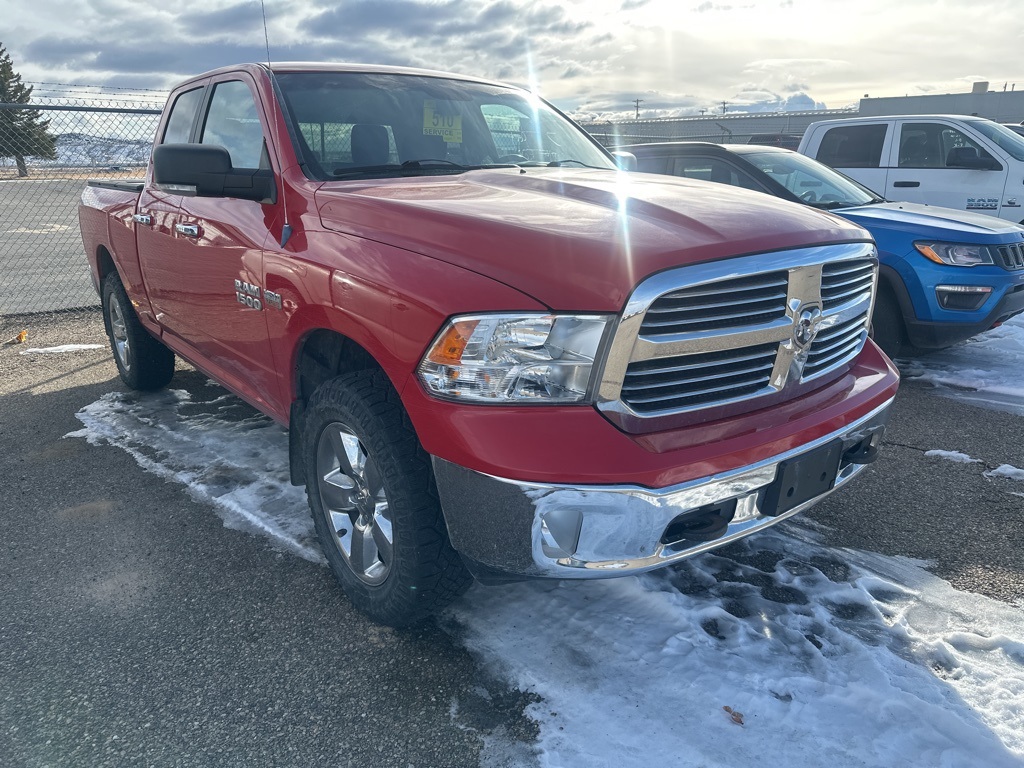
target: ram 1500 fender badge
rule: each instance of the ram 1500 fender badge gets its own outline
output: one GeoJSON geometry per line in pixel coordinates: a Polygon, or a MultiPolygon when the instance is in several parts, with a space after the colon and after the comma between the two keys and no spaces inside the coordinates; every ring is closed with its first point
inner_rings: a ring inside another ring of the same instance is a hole
{"type": "Polygon", "coordinates": [[[241,280],[235,279],[234,284],[237,303],[258,310],[263,310],[263,303],[261,298],[262,292],[260,287],[241,280]]]}

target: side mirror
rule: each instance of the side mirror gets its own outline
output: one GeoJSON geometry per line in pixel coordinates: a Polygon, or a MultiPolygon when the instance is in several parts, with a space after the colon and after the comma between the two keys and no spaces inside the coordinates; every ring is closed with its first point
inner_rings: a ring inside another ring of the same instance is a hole
{"type": "Polygon", "coordinates": [[[156,147],[153,152],[153,181],[159,185],[194,189],[193,195],[207,197],[232,197],[270,203],[276,201],[276,188],[271,170],[233,169],[228,151],[222,146],[194,144],[164,144],[156,147]]]}
{"type": "Polygon", "coordinates": [[[946,167],[981,170],[1001,170],[1002,166],[993,158],[980,156],[974,147],[955,147],[949,150],[946,163],[946,167]]]}
{"type": "Polygon", "coordinates": [[[637,171],[637,161],[636,156],[629,152],[623,151],[613,151],[611,154],[615,161],[618,168],[624,171],[637,171]]]}

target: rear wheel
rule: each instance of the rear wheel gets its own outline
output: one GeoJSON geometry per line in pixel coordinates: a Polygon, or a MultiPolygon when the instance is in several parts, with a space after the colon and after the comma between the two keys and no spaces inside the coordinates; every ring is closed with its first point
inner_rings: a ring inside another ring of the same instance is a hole
{"type": "Polygon", "coordinates": [[[112,271],[104,280],[102,295],[104,323],[118,370],[123,382],[133,389],[142,390],[160,389],[168,384],[174,373],[174,354],[163,344],[147,332],[142,326],[117,273],[112,271]]]}
{"type": "Polygon", "coordinates": [[[382,372],[355,372],[322,384],[313,395],[303,418],[303,458],[307,492],[317,534],[326,559],[339,582],[355,606],[379,622],[393,626],[409,625],[448,604],[470,586],[471,578],[449,542],[428,456],[422,448],[395,390],[382,372]]]}

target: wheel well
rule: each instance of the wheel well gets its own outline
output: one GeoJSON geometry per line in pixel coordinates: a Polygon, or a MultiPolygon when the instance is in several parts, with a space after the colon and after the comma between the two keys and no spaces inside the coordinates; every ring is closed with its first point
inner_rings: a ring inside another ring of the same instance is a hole
{"type": "Polygon", "coordinates": [[[319,329],[307,335],[303,341],[296,360],[294,388],[295,396],[290,406],[289,453],[290,480],[293,485],[300,486],[305,484],[302,466],[300,441],[306,404],[313,393],[321,384],[344,373],[364,370],[383,369],[372,355],[356,342],[336,332],[324,329],[319,329]]]}
{"type": "Polygon", "coordinates": [[[304,340],[296,361],[296,369],[295,396],[304,404],[308,401],[313,392],[323,383],[344,373],[372,369],[381,369],[379,363],[361,346],[347,337],[336,332],[324,329],[319,329],[309,334],[304,340]]]}
{"type": "Polygon", "coordinates": [[[104,246],[100,246],[97,250],[97,263],[98,277],[101,284],[108,274],[116,270],[112,257],[108,250],[104,246]]]}

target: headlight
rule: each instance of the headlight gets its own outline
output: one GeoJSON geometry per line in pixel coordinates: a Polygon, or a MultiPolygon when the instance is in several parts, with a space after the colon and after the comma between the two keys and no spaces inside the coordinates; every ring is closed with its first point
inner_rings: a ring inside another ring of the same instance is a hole
{"type": "Polygon", "coordinates": [[[969,267],[982,264],[993,264],[994,262],[988,248],[983,245],[947,243],[931,243],[917,242],[913,246],[927,258],[937,263],[956,266],[964,266],[969,267]]]}
{"type": "Polygon", "coordinates": [[[594,370],[594,362],[611,318],[607,316],[518,314],[458,316],[449,321],[428,350],[418,368],[419,378],[430,393],[444,398],[470,402],[495,404],[550,403],[576,403],[587,399],[594,370]]]}

